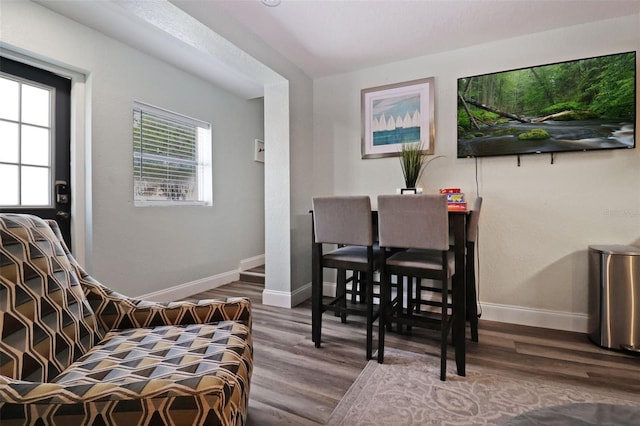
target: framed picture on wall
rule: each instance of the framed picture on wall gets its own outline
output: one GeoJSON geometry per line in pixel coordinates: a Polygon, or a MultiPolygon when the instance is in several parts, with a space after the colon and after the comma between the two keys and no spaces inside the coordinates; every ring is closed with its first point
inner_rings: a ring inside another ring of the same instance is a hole
{"type": "Polygon", "coordinates": [[[399,156],[402,143],[421,143],[425,153],[433,155],[435,134],[434,127],[434,77],[365,89],[361,90],[362,134],[362,159],[399,156]]]}

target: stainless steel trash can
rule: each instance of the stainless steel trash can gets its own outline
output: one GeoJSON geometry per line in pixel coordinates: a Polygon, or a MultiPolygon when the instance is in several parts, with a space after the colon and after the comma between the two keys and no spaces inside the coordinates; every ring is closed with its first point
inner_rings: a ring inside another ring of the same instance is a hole
{"type": "Polygon", "coordinates": [[[589,247],[589,338],[596,344],[603,347],[640,353],[640,247],[621,245],[595,245],[589,247]]]}

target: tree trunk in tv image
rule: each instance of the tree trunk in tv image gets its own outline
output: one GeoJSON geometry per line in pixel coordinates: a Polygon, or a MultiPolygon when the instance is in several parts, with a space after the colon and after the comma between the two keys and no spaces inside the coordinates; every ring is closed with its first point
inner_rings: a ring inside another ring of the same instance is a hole
{"type": "Polygon", "coordinates": [[[489,156],[623,148],[635,148],[636,76],[636,65],[635,52],[617,54],[468,77],[458,79],[458,157],[489,156]]]}

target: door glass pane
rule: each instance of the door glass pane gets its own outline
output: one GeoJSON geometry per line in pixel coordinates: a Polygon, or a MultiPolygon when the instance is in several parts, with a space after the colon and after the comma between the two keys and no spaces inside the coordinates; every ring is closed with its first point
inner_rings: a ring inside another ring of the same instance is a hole
{"type": "Polygon", "coordinates": [[[0,121],[0,162],[5,162],[18,163],[18,124],[4,121],[0,121]]]}
{"type": "Polygon", "coordinates": [[[42,128],[25,125],[22,125],[22,131],[21,160],[22,164],[49,166],[49,130],[42,128]]]}
{"type": "MultiPolygon", "coordinates": [[[[69,182],[70,178],[70,146],[69,121],[72,116],[70,106],[71,80],[55,73],[7,58],[0,51],[0,136],[0,209],[4,212],[15,212],[36,214],[42,217],[55,218],[57,209],[66,213],[71,213],[71,203],[56,205],[54,185],[56,180],[69,182]]],[[[70,220],[64,220],[61,227],[65,238],[69,242],[70,220]]]]}
{"type": "Polygon", "coordinates": [[[24,84],[22,86],[22,122],[43,126],[49,126],[50,118],[50,91],[45,89],[24,84]]]}
{"type": "Polygon", "coordinates": [[[19,86],[18,82],[0,77],[0,118],[17,121],[18,120],[19,102],[19,86]]]}
{"type": "Polygon", "coordinates": [[[3,182],[0,186],[0,205],[7,206],[17,206],[19,202],[18,191],[18,166],[0,164],[0,182],[3,182]]]}
{"type": "Polygon", "coordinates": [[[21,204],[31,206],[47,206],[50,204],[49,197],[49,186],[49,169],[41,167],[34,167],[22,166],[21,195],[21,204]]]}

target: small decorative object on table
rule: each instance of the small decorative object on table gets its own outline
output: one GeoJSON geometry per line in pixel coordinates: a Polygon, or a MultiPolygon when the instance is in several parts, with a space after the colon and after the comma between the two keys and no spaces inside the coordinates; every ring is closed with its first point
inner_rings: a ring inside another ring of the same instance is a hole
{"type": "Polygon", "coordinates": [[[467,204],[464,197],[464,194],[462,193],[460,188],[444,188],[440,190],[440,194],[447,194],[448,208],[449,211],[467,211],[467,204]]]}
{"type": "Polygon", "coordinates": [[[419,187],[414,187],[412,188],[398,188],[396,192],[396,193],[405,194],[422,194],[423,192],[423,188],[419,187]]]}
{"type": "Polygon", "coordinates": [[[427,160],[428,151],[423,148],[423,142],[416,142],[414,143],[404,143],[401,145],[400,160],[406,187],[400,189],[400,193],[410,193],[419,194],[423,192],[421,188],[416,187],[417,184],[422,174],[430,162],[442,156],[437,156],[427,160]]]}

